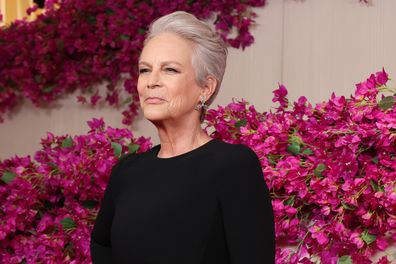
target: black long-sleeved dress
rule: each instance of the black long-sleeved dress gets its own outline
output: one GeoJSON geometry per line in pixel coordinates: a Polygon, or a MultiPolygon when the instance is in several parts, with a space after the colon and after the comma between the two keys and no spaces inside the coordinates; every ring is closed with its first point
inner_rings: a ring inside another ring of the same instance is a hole
{"type": "Polygon", "coordinates": [[[91,234],[90,249],[93,263],[166,264],[269,264],[275,263],[275,240],[274,217],[268,188],[265,183],[259,159],[253,150],[242,144],[230,144],[217,139],[213,139],[203,145],[188,152],[169,158],[156,157],[160,149],[160,143],[144,153],[127,155],[114,166],[91,234]]]}

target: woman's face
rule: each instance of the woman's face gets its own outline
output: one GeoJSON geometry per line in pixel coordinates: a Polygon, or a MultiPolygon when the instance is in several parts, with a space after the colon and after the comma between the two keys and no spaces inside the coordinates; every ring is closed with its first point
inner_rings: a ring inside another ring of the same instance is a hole
{"type": "Polygon", "coordinates": [[[170,119],[178,120],[179,119],[192,118],[193,115],[197,115],[196,119],[198,120],[199,112],[193,109],[199,102],[202,89],[196,82],[194,70],[191,61],[193,48],[192,43],[172,33],[162,33],[151,39],[144,47],[140,56],[139,65],[139,75],[137,87],[140,101],[140,105],[143,111],[145,118],[152,121],[158,121],[170,119]],[[149,101],[148,97],[158,97],[163,100],[154,99],[149,101]]]}

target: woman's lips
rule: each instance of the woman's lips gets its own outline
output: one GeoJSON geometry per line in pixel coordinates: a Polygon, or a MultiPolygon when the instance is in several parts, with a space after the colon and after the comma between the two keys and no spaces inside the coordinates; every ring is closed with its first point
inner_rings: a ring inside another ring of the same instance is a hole
{"type": "Polygon", "coordinates": [[[164,102],[164,100],[160,98],[154,97],[150,97],[146,99],[145,102],[151,104],[159,104],[164,102]]]}

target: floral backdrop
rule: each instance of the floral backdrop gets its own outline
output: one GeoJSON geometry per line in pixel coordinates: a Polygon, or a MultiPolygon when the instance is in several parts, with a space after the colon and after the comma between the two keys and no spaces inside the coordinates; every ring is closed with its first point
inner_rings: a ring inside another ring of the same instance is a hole
{"type": "MultiPolygon", "coordinates": [[[[396,239],[396,89],[387,86],[388,74],[383,69],[356,86],[355,94],[349,98],[333,94],[329,100],[312,106],[303,95],[291,104],[287,98],[287,89],[282,84],[274,92],[273,102],[280,103],[275,112],[258,112],[246,100],[234,101],[226,106],[208,110],[205,122],[205,131],[213,130],[210,136],[231,143],[242,143],[253,149],[260,159],[265,180],[270,190],[276,225],[276,263],[315,263],[314,258],[325,264],[348,263],[372,263],[369,257],[388,248],[396,239]]],[[[89,243],[91,231],[108,181],[112,166],[122,157],[145,152],[153,146],[150,140],[143,137],[135,138],[130,130],[107,127],[102,118],[87,121],[90,129],[87,134],[72,137],[68,135],[57,136],[49,132],[41,141],[42,148],[31,157],[15,156],[0,162],[0,262],[7,263],[90,263],[89,243]]],[[[384,264],[396,261],[395,256],[385,254],[377,263],[384,264]]]]}
{"type": "MultiPolygon", "coordinates": [[[[396,108],[395,103],[396,89],[388,85],[388,73],[383,69],[357,85],[353,96],[347,98],[333,94],[329,100],[312,106],[303,95],[293,103],[288,101],[286,86],[280,85],[274,92],[273,101],[279,104],[275,112],[258,112],[246,100],[234,101],[226,106],[207,110],[205,131],[212,129],[212,136],[231,143],[242,143],[252,148],[260,158],[265,180],[271,192],[276,224],[277,263],[357,263],[372,263],[370,256],[383,251],[396,241],[396,108]]],[[[137,113],[138,99],[135,86],[137,75],[135,65],[148,24],[155,18],[175,10],[189,11],[200,18],[214,17],[214,27],[232,47],[243,49],[253,43],[254,39],[249,30],[254,23],[255,13],[250,9],[265,5],[266,1],[172,1],[171,5],[162,1],[47,0],[45,13],[32,22],[18,21],[0,29],[0,105],[0,115],[10,111],[24,99],[30,100],[38,106],[47,106],[78,88],[82,93],[76,98],[82,103],[97,104],[102,99],[112,105],[126,105],[123,123],[130,125],[137,113]],[[94,87],[102,82],[107,82],[107,96],[103,99],[94,87]],[[123,88],[130,96],[121,99],[118,84],[126,76],[123,88]]],[[[102,118],[95,118],[87,122],[90,129],[87,134],[77,136],[48,134],[41,141],[42,148],[32,156],[16,156],[0,161],[0,263],[90,263],[89,238],[112,167],[122,157],[147,151],[153,146],[149,138],[135,138],[131,130],[108,127],[102,118]]],[[[384,264],[396,261],[396,255],[384,255],[377,263],[384,264]]],[[[37,6],[27,10],[32,13],[37,6]]]]}
{"type": "MultiPolygon", "coordinates": [[[[192,13],[201,19],[214,18],[214,27],[228,44],[235,48],[244,48],[252,44],[254,39],[249,31],[254,22],[255,15],[251,8],[265,6],[266,0],[232,1],[141,1],[119,0],[115,1],[103,0],[46,0],[45,5],[45,13],[39,15],[35,21],[18,20],[7,27],[0,28],[0,68],[3,78],[0,78],[0,122],[4,122],[3,115],[13,109],[25,99],[29,100],[36,106],[47,107],[67,94],[73,93],[77,89],[82,92],[77,98],[78,102],[94,105],[103,101],[114,107],[124,106],[122,123],[130,125],[138,113],[139,101],[136,88],[138,72],[136,66],[149,23],[158,17],[177,10],[182,10],[192,13]],[[105,98],[99,94],[98,84],[105,83],[107,89],[105,98]],[[120,85],[128,96],[123,99],[120,95],[120,85]]],[[[27,10],[29,14],[37,9],[37,5],[27,10]]]]}
{"type": "MultiPolygon", "coordinates": [[[[134,1],[126,0],[45,0],[45,13],[40,13],[35,21],[16,20],[6,27],[0,27],[0,68],[3,78],[0,78],[0,123],[4,122],[4,114],[13,110],[26,99],[31,101],[36,107],[48,107],[63,97],[77,90],[81,92],[76,99],[83,104],[88,103],[94,106],[102,101],[114,107],[123,107],[123,124],[130,125],[138,113],[139,103],[136,89],[137,73],[136,64],[149,23],[158,17],[177,10],[182,10],[192,13],[200,19],[213,19],[214,28],[231,47],[244,49],[254,43],[254,38],[250,32],[251,27],[255,25],[256,13],[251,9],[266,6],[266,0],[199,1],[191,0],[166,1],[158,0],[151,1],[145,0],[134,1]],[[98,84],[106,84],[106,95],[99,95],[98,84]],[[121,90],[125,92],[126,96],[121,94],[121,90]]],[[[39,8],[35,5],[27,10],[28,16],[39,8]]],[[[368,5],[369,0],[358,0],[368,5]]]]}

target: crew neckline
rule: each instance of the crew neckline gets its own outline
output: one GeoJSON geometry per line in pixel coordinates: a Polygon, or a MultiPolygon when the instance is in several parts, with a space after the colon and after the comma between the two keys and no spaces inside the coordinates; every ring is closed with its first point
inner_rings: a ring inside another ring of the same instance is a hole
{"type": "Polygon", "coordinates": [[[169,161],[178,160],[183,158],[192,156],[201,152],[205,150],[214,144],[214,143],[219,141],[220,140],[216,138],[212,138],[212,139],[200,146],[187,152],[174,156],[166,158],[162,158],[157,156],[160,150],[161,146],[161,144],[157,144],[153,149],[153,156],[155,160],[160,161],[169,161]]]}

